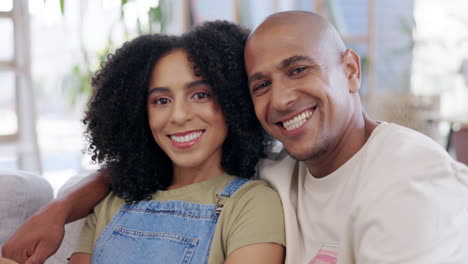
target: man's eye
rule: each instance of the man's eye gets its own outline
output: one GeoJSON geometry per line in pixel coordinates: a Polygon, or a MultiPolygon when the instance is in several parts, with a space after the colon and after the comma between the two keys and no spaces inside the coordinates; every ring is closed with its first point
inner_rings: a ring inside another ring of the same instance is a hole
{"type": "Polygon", "coordinates": [[[253,92],[255,92],[264,88],[270,85],[272,83],[268,81],[264,81],[266,82],[263,82],[253,88],[253,92]]]}
{"type": "Polygon", "coordinates": [[[208,98],[209,96],[210,98],[210,95],[206,93],[202,92],[198,92],[194,94],[193,97],[194,98],[199,100],[208,98]]]}
{"type": "Polygon", "coordinates": [[[153,102],[153,104],[159,104],[161,105],[170,103],[170,100],[167,98],[156,98],[153,102]]]}
{"type": "Polygon", "coordinates": [[[290,73],[290,75],[296,75],[306,70],[308,68],[306,67],[300,67],[293,69],[290,73]]]}

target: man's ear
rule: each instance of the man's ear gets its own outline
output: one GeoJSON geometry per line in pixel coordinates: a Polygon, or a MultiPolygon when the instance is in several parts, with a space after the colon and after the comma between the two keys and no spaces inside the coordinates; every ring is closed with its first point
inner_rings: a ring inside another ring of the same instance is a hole
{"type": "Polygon", "coordinates": [[[343,53],[342,58],[343,64],[345,68],[345,73],[349,83],[349,89],[351,93],[356,93],[359,91],[361,82],[361,67],[360,58],[358,54],[354,51],[352,49],[348,49],[343,53]]]}

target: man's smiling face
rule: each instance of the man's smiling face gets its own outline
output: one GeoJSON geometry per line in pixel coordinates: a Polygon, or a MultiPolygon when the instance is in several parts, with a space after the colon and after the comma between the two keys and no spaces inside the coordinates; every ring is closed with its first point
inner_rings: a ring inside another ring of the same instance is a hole
{"type": "Polygon", "coordinates": [[[346,67],[342,62],[346,53],[342,54],[335,49],[327,47],[327,42],[320,39],[321,32],[317,35],[305,29],[288,25],[277,24],[272,26],[266,26],[256,31],[249,39],[246,46],[245,57],[246,68],[249,79],[249,87],[257,116],[265,129],[268,133],[283,143],[287,151],[295,158],[299,160],[307,160],[320,158],[341,141],[345,132],[352,110],[352,104],[350,98],[350,91],[346,67]]]}

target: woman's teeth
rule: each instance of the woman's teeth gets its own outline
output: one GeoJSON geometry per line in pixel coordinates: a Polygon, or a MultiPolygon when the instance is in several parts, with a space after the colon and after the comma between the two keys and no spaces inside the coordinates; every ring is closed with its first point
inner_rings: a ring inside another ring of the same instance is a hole
{"type": "Polygon", "coordinates": [[[174,136],[172,135],[170,136],[171,140],[176,141],[174,142],[182,143],[191,141],[202,136],[203,132],[201,131],[197,132],[196,132],[188,134],[184,136],[174,136]]]}

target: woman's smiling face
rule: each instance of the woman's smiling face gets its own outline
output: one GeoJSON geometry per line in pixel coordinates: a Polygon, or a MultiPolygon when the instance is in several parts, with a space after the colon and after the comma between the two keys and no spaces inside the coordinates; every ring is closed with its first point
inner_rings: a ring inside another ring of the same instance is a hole
{"type": "Polygon", "coordinates": [[[222,154],[222,146],[227,136],[228,130],[223,113],[216,101],[211,87],[204,78],[195,74],[195,68],[193,62],[189,61],[189,54],[182,49],[177,49],[160,58],[156,63],[152,73],[148,90],[147,102],[148,120],[154,138],[163,151],[170,157],[175,168],[191,168],[204,167],[211,164],[216,167],[220,166],[222,154]]]}

